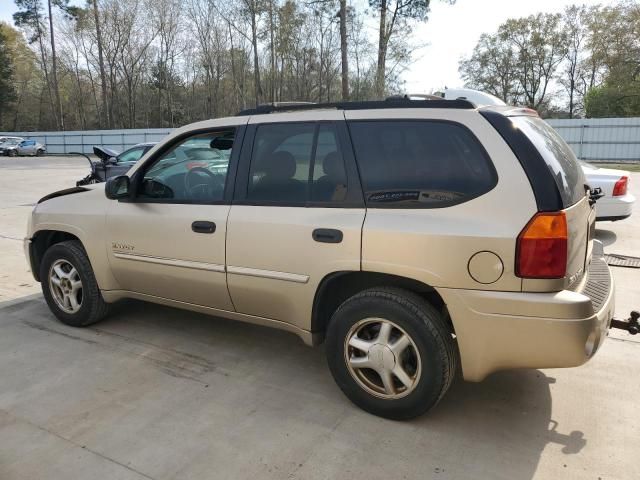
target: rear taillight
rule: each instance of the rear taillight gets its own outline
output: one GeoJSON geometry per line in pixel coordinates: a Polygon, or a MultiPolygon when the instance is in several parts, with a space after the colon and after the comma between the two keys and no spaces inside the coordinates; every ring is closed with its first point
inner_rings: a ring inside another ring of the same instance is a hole
{"type": "Polygon", "coordinates": [[[627,176],[623,176],[616,182],[614,187],[612,196],[622,196],[626,195],[628,186],[628,178],[627,176]]]}
{"type": "Polygon", "coordinates": [[[547,213],[543,212],[535,215],[529,222],[518,237],[516,255],[516,274],[523,278],[561,278],[565,276],[567,263],[568,233],[566,217],[564,212],[547,213]]]}

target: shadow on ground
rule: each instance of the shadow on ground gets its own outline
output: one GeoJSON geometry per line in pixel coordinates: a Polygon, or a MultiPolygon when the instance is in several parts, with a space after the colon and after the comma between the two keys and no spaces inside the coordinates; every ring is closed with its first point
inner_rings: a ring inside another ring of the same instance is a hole
{"type": "Polygon", "coordinates": [[[352,406],[333,383],[324,359],[323,348],[309,349],[292,334],[131,300],[117,305],[111,317],[85,330],[63,326],[52,317],[41,298],[0,307],[0,379],[4,392],[0,397],[0,410],[26,419],[37,426],[154,478],[190,477],[221,467],[225,478],[341,478],[354,475],[375,478],[488,478],[529,479],[534,476],[542,451],[551,443],[567,455],[577,454],[588,442],[581,431],[566,431],[552,419],[551,386],[555,379],[537,371],[498,372],[479,385],[457,381],[442,402],[429,414],[409,422],[393,422],[373,417],[352,406]],[[20,342],[20,355],[9,354],[15,342],[20,342]]]}
{"type": "Polygon", "coordinates": [[[595,238],[601,241],[605,247],[609,246],[615,243],[617,239],[616,233],[610,230],[608,230],[597,228],[595,234],[595,238]]]}

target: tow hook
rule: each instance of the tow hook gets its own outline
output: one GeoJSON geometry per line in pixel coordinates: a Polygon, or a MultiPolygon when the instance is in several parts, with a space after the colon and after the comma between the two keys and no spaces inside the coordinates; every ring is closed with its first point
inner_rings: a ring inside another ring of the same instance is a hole
{"type": "Polygon", "coordinates": [[[640,323],[639,325],[640,312],[636,311],[631,311],[630,316],[627,320],[612,319],[611,321],[610,328],[615,328],[627,331],[630,335],[635,335],[640,332],[640,323]]]}

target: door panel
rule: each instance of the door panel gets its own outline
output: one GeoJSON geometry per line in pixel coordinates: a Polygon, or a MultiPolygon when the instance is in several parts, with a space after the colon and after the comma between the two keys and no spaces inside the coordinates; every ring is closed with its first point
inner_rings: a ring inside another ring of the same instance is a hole
{"type": "Polygon", "coordinates": [[[230,212],[227,236],[228,287],[234,304],[238,312],[274,319],[289,323],[310,331],[311,314],[315,293],[321,280],[328,274],[338,271],[360,271],[361,230],[365,214],[364,208],[349,209],[257,206],[233,205],[230,212]],[[317,229],[328,229],[341,230],[343,237],[340,243],[327,243],[314,240],[313,233],[317,229]]]}
{"type": "Polygon", "coordinates": [[[127,201],[113,202],[107,214],[108,252],[114,275],[123,289],[135,292],[223,310],[234,311],[226,285],[225,258],[226,225],[230,207],[225,196],[227,177],[234,178],[233,173],[229,173],[236,161],[242,135],[237,127],[213,126],[180,137],[160,151],[157,156],[151,157],[132,174],[132,197],[127,201]]]}
{"type": "Polygon", "coordinates": [[[230,207],[226,205],[204,205],[112,202],[107,218],[108,254],[114,275],[123,289],[136,292],[226,310],[233,310],[226,286],[225,269],[225,246],[226,222],[230,207]],[[193,221],[206,221],[216,223],[215,233],[197,233],[192,230],[193,221]]]}
{"type": "Polygon", "coordinates": [[[237,311],[289,323],[305,330],[311,330],[311,314],[316,291],[323,278],[336,271],[360,271],[361,235],[365,214],[359,182],[342,112],[336,111],[311,112],[298,112],[290,120],[285,113],[278,117],[288,122],[251,125],[247,132],[238,171],[234,201],[229,216],[227,236],[227,278],[230,294],[237,311]]]}

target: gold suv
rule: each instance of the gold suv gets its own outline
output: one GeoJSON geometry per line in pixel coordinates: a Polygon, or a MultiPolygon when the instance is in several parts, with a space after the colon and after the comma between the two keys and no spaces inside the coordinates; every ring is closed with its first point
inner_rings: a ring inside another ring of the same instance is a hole
{"type": "Polygon", "coordinates": [[[600,243],[593,239],[595,212],[580,166],[564,141],[532,110],[509,107],[477,108],[466,100],[390,101],[312,105],[263,106],[229,117],[184,126],[147,152],[126,175],[113,178],[106,183],[68,189],[44,197],[33,211],[24,248],[51,311],[65,324],[84,327],[106,316],[109,304],[123,298],[139,299],[295,332],[310,346],[325,342],[329,367],[339,387],[358,406],[377,415],[395,419],[415,417],[433,407],[445,394],[459,368],[465,380],[478,381],[500,369],[578,366],[592,357],[604,340],[613,314],[613,282],[600,243]]]}

